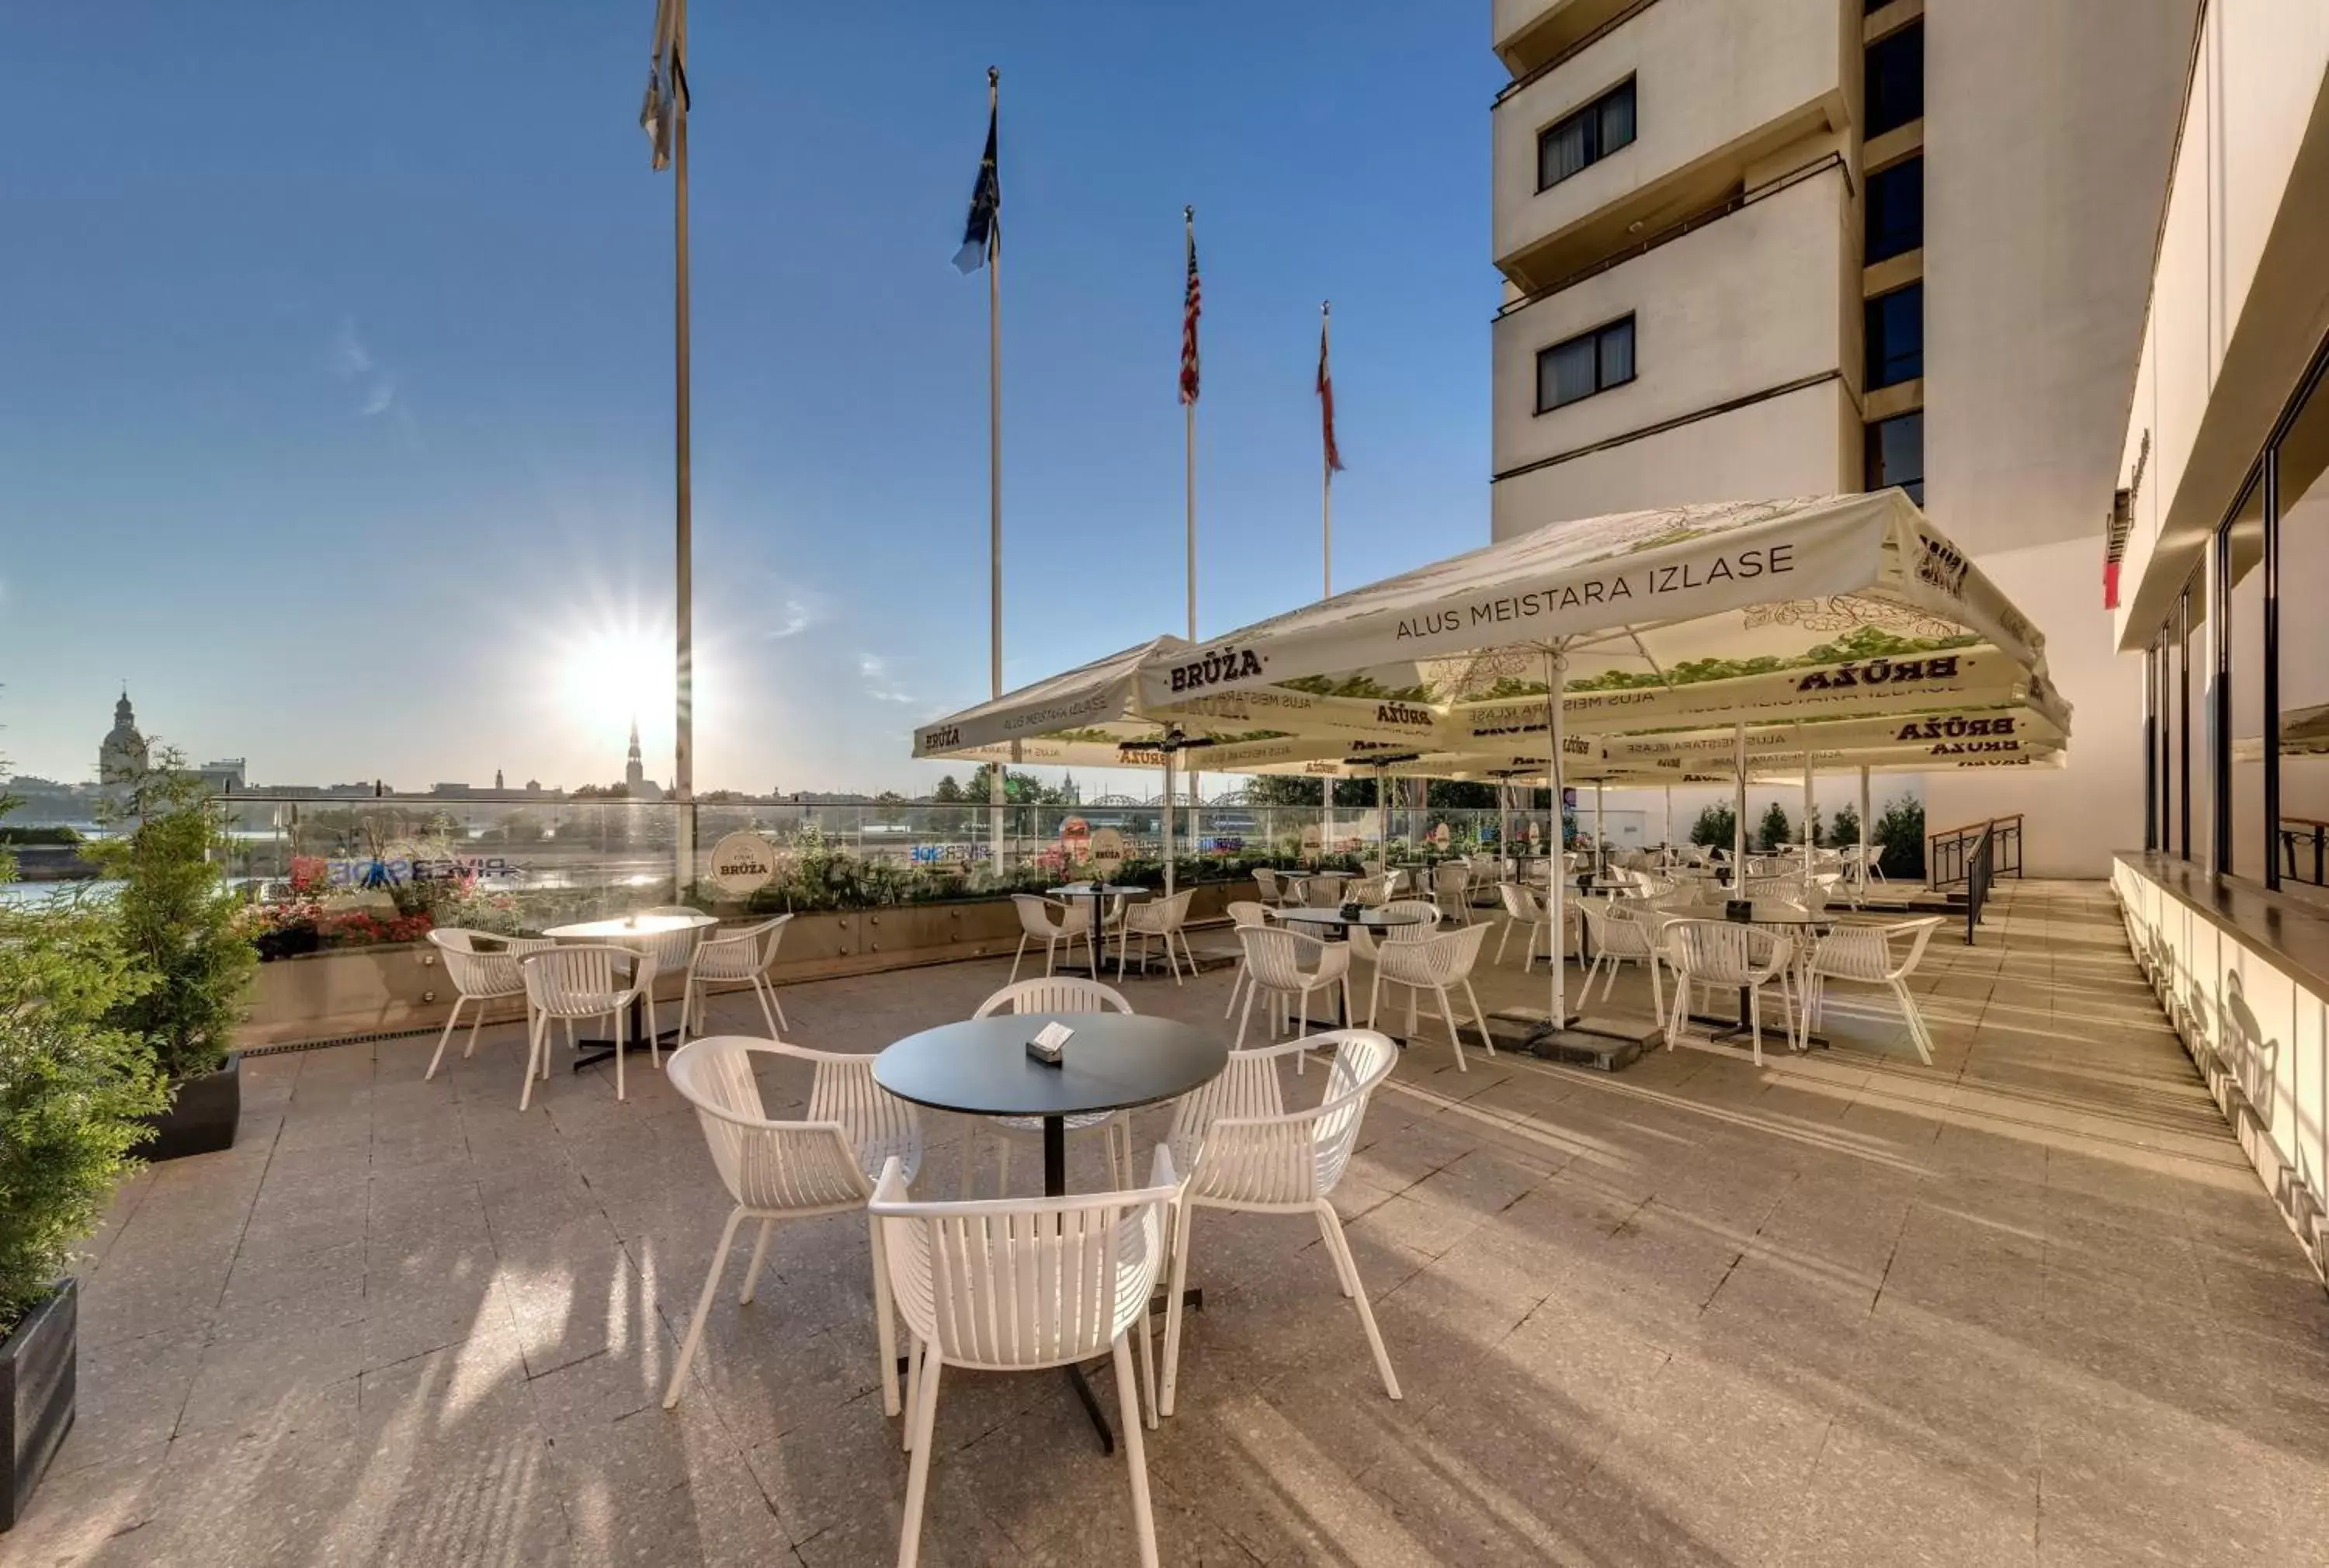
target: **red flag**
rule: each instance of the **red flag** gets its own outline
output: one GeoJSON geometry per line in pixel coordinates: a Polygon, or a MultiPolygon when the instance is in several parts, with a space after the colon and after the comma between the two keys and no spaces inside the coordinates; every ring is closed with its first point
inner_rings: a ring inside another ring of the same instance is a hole
{"type": "Polygon", "coordinates": [[[1193,215],[1183,212],[1190,224],[1187,232],[1187,259],[1183,328],[1180,373],[1180,402],[1192,405],[1198,400],[1200,385],[1198,324],[1202,311],[1201,283],[1197,254],[1193,236],[1193,215]]]}
{"type": "Polygon", "coordinates": [[[1321,341],[1316,379],[1316,390],[1321,406],[1323,445],[1325,470],[1329,473],[1344,471],[1344,465],[1340,456],[1334,429],[1334,392],[1329,361],[1326,311],[1322,306],[1321,341]]]}

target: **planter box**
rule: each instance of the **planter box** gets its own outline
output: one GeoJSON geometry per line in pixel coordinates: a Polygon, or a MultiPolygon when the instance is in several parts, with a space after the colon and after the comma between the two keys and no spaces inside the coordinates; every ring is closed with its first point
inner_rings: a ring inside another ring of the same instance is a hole
{"type": "Polygon", "coordinates": [[[156,1130],[151,1139],[130,1150],[134,1155],[153,1162],[225,1150],[233,1144],[240,1110],[240,1052],[232,1052],[223,1068],[205,1075],[178,1082],[171,1107],[158,1115],[142,1119],[156,1130]]]}
{"type": "MultiPolygon", "coordinates": [[[[259,967],[238,1043],[253,1047],[441,1027],[455,995],[434,948],[422,944],[371,945],[288,956],[259,967]]],[[[769,977],[779,984],[1012,954],[1021,932],[1015,910],[1008,897],[983,897],[855,911],[800,913],[788,927],[769,977]]],[[[1189,915],[1193,923],[1221,919],[1230,900],[1255,897],[1254,884],[1248,881],[1198,884],[1189,915]]],[[[496,1003],[486,1015],[487,1025],[523,1019],[521,1000],[496,1003]]],[[[657,983],[658,1005],[678,998],[680,977],[671,974],[657,983]]],[[[730,924],[745,924],[766,916],[731,915],[730,924]]]]}
{"type": "Polygon", "coordinates": [[[0,1490],[0,1533],[14,1527],[74,1420],[77,1350],[77,1282],[67,1278],[46,1301],[33,1310],[0,1344],[0,1451],[9,1460],[8,1486],[0,1490]]]}

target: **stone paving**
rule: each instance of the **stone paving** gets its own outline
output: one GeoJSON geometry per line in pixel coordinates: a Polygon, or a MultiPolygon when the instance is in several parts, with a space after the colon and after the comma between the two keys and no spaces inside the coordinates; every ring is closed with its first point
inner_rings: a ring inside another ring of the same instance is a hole
{"type": "MultiPolygon", "coordinates": [[[[1407,1394],[1387,1401],[1312,1226],[1295,1219],[1203,1216],[1191,1267],[1207,1308],[1191,1319],[1179,1412],[1148,1440],[1163,1556],[1175,1563],[2085,1563],[2319,1561],[2329,1533],[2329,1300],[2274,1212],[2129,960],[2108,891],[2095,884],[2009,885],[1976,948],[1938,940],[1918,984],[1942,1048],[1928,1068],[1874,1004],[1834,1004],[1832,1048],[1754,1068],[1741,1052],[1686,1044],[1612,1076],[1477,1054],[1461,1075],[1429,1027],[1373,1103],[1340,1207],[1407,1394]]],[[[528,1114],[515,1110],[523,1042],[511,1027],[432,1083],[425,1038],[252,1060],[239,1146],[146,1173],[123,1191],[84,1275],[80,1421],[0,1564],[880,1563],[893,1559],[906,1463],[877,1400],[863,1225],[849,1216],[781,1229],[755,1306],[718,1296],[685,1399],[670,1413],[657,1401],[727,1208],[691,1113],[643,1064],[619,1103],[604,1072],[557,1075],[528,1114]]],[[[932,1563],[1080,1564],[1134,1561],[1124,1465],[1103,1459],[1060,1378],[948,1375],[924,1547],[932,1563]]],[[[795,1038],[859,1050],[968,1011],[1004,974],[985,962],[787,989],[795,1038]]],[[[1135,1006],[1218,1025],[1229,981],[1216,973],[1186,986],[1134,981],[1135,1006]]],[[[952,1194],[960,1123],[932,1115],[922,1191],[952,1194]]],[[[1481,986],[1489,1008],[1542,998],[1515,951],[1481,986]]],[[[1097,1177],[1097,1144],[1077,1150],[1079,1183],[1097,1177]]],[[[1137,1121],[1143,1160],[1164,1115],[1137,1121]]],[[[1629,973],[1615,1005],[1644,1006],[1629,973]]]]}

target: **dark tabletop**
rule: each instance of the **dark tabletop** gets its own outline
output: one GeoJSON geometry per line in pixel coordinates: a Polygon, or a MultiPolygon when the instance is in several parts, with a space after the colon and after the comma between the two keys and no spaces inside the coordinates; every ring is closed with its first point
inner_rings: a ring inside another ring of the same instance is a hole
{"type": "Polygon", "coordinates": [[[1095,889],[1089,883],[1055,887],[1046,890],[1051,896],[1061,897],[1088,897],[1144,896],[1151,891],[1147,887],[1136,886],[1106,885],[1095,889]]]}
{"type": "Polygon", "coordinates": [[[1159,1017],[1112,1014],[1015,1014],[945,1024],[897,1041],[876,1056],[872,1075],[882,1088],[905,1100],[936,1109],[985,1115],[1060,1116],[1129,1108],[1179,1097],[1212,1080],[1226,1067],[1228,1047],[1202,1029],[1159,1017]],[[1024,1043],[1055,1018],[1074,1030],[1061,1066],[1043,1066],[1026,1056],[1024,1043]]]}
{"type": "Polygon", "coordinates": [[[1409,911],[1392,911],[1378,908],[1364,909],[1356,916],[1344,916],[1337,907],[1294,907],[1271,911],[1279,920],[1285,922],[1323,925],[1342,927],[1356,925],[1371,929],[1383,929],[1422,923],[1426,917],[1419,913],[1409,911]]]}

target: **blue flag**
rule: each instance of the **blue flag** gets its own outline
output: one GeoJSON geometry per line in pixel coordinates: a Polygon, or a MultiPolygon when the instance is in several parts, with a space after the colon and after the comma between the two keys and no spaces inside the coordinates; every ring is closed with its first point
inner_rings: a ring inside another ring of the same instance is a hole
{"type": "Polygon", "coordinates": [[[957,268],[966,275],[984,267],[991,252],[999,247],[999,212],[1000,200],[997,154],[996,107],[991,99],[989,128],[969,207],[962,245],[954,259],[957,268]]]}

